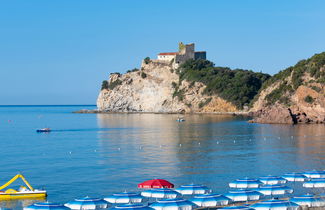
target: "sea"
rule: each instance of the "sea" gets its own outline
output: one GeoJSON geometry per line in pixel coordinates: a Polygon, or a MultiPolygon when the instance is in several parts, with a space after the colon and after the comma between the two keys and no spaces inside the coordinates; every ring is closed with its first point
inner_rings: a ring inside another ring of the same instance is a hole
{"type": "MultiPolygon", "coordinates": [[[[0,167],[0,185],[4,184],[18,173],[22,173],[34,188],[47,190],[48,194],[47,200],[51,202],[65,203],[76,198],[89,197],[105,197],[114,193],[127,191],[140,192],[136,185],[146,180],[159,178],[168,180],[178,186],[192,183],[205,185],[211,188],[213,192],[223,194],[229,191],[228,183],[236,179],[245,177],[256,178],[267,175],[282,175],[289,172],[301,172],[313,170],[325,170],[325,126],[321,124],[305,125],[286,125],[256,124],[248,123],[249,118],[238,116],[210,114],[193,114],[189,115],[163,114],[77,114],[72,112],[83,109],[96,109],[96,106],[59,106],[0,106],[0,167]],[[49,133],[37,133],[36,129],[48,127],[53,130],[49,133]],[[186,121],[180,123],[175,120],[179,117],[183,117],[186,121]]],[[[31,200],[21,200],[17,201],[0,201],[0,207],[19,209],[37,201],[31,200]]],[[[295,183],[296,194],[313,193],[313,189],[303,189],[301,183],[295,183]]],[[[24,183],[18,180],[9,187],[17,188],[24,183]]]]}

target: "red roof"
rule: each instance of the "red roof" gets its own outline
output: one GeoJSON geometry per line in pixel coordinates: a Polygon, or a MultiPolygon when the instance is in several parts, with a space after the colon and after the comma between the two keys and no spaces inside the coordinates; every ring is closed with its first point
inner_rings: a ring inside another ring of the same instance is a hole
{"type": "Polygon", "coordinates": [[[157,55],[175,55],[179,53],[177,52],[168,52],[164,53],[160,53],[157,55]]]}
{"type": "Polygon", "coordinates": [[[166,180],[162,179],[155,179],[153,180],[149,180],[142,183],[138,184],[138,188],[173,188],[174,186],[174,185],[166,180]]]}

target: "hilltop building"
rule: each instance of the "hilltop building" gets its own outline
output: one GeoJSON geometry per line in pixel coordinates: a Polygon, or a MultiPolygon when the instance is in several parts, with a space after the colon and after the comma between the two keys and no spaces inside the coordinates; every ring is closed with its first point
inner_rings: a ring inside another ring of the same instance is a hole
{"type": "Polygon", "coordinates": [[[169,52],[159,53],[158,56],[158,61],[162,61],[173,62],[174,69],[175,68],[176,68],[181,64],[190,59],[206,59],[206,52],[204,51],[196,51],[195,53],[195,45],[194,43],[188,44],[183,44],[181,41],[179,44],[179,51],[177,52],[169,52]]]}

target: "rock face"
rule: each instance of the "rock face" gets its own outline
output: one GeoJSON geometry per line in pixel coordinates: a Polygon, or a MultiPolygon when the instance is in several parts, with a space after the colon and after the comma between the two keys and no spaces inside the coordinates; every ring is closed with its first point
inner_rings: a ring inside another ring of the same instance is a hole
{"type": "Polygon", "coordinates": [[[325,53],[320,53],[307,60],[304,60],[272,77],[265,85],[256,97],[256,100],[251,110],[254,118],[251,122],[264,123],[289,123],[293,124],[300,123],[325,123],[325,57],[325,53]]]}
{"type": "MultiPolygon", "coordinates": [[[[207,85],[200,82],[193,82],[201,80],[193,80],[190,82],[184,79],[180,80],[180,77],[173,68],[172,62],[159,60],[149,60],[151,61],[142,62],[141,69],[124,74],[111,74],[109,80],[103,84],[103,88],[100,93],[97,100],[97,107],[99,112],[148,112],[171,113],[189,113],[236,112],[245,113],[233,104],[217,95],[210,95],[204,94],[207,85]]],[[[286,69],[266,80],[259,92],[255,97],[250,110],[249,110],[254,118],[251,122],[264,123],[283,123],[287,124],[304,123],[325,123],[325,53],[317,54],[310,58],[299,62],[294,66],[286,69]]],[[[223,94],[219,92],[216,94],[223,94]]]]}
{"type": "Polygon", "coordinates": [[[185,81],[179,82],[179,76],[175,72],[170,62],[152,60],[148,63],[142,62],[141,70],[127,73],[125,74],[111,74],[109,80],[108,79],[109,88],[101,90],[97,100],[97,107],[99,111],[110,112],[149,112],[172,113],[210,112],[235,112],[240,111],[233,104],[224,100],[217,96],[208,96],[203,94],[203,90],[205,89],[205,85],[199,82],[191,83],[185,81]]]}

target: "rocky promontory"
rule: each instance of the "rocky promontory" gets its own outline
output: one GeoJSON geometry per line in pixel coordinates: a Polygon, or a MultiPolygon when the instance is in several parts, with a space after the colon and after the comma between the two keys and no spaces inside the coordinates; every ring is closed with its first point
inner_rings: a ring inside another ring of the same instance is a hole
{"type": "Polygon", "coordinates": [[[97,106],[99,110],[109,112],[148,112],[171,113],[211,112],[236,112],[240,111],[235,105],[215,95],[210,96],[203,93],[206,87],[202,82],[195,82],[193,83],[186,80],[179,82],[179,76],[169,63],[152,60],[148,63],[142,62],[141,69],[124,74],[115,73],[111,74],[108,83],[108,87],[102,89],[98,97],[97,106]]]}
{"type": "Polygon", "coordinates": [[[242,113],[248,110],[248,103],[257,93],[263,81],[269,77],[268,75],[245,70],[232,70],[228,68],[214,67],[213,63],[209,61],[200,59],[196,60],[190,59],[179,67],[175,69],[171,62],[156,60],[149,60],[143,61],[140,69],[136,69],[123,74],[115,73],[111,74],[108,80],[103,82],[102,89],[98,97],[97,104],[98,110],[102,112],[138,112],[173,113],[214,113],[218,112],[227,113],[242,113]]]}
{"type": "Polygon", "coordinates": [[[287,124],[308,123],[325,123],[325,52],[316,55],[306,60],[299,61],[296,65],[279,72],[273,76],[248,70],[232,69],[225,67],[215,67],[214,63],[205,59],[206,53],[194,51],[194,44],[184,45],[180,43],[179,52],[167,53],[159,53],[157,61],[147,58],[142,61],[140,68],[131,70],[126,73],[112,73],[108,79],[103,81],[102,87],[97,100],[97,109],[94,113],[132,113],[136,112],[147,113],[249,113],[254,118],[249,122],[264,123],[283,123],[287,124]]]}
{"type": "Polygon", "coordinates": [[[256,95],[251,110],[254,119],[250,122],[263,123],[285,123],[289,124],[306,123],[325,123],[325,53],[317,54],[310,58],[299,62],[294,66],[288,68],[276,74],[264,83],[258,95],[256,95]]]}

